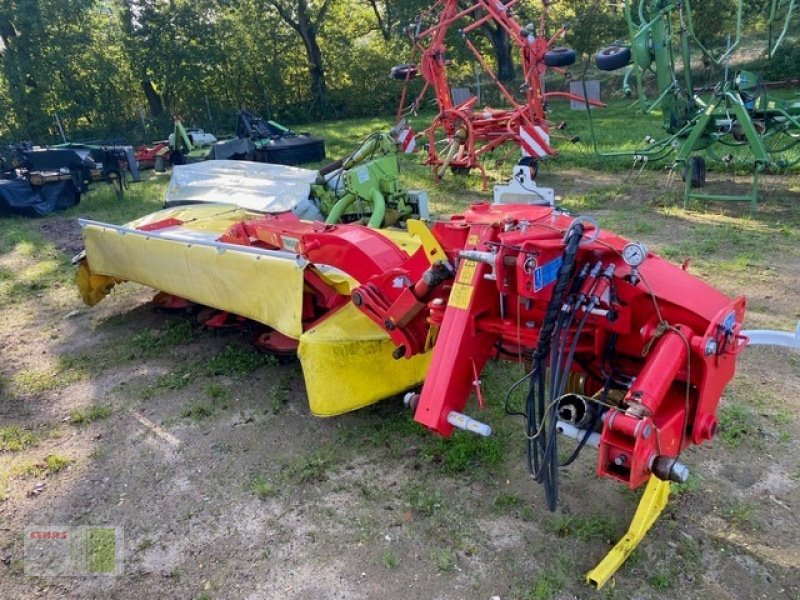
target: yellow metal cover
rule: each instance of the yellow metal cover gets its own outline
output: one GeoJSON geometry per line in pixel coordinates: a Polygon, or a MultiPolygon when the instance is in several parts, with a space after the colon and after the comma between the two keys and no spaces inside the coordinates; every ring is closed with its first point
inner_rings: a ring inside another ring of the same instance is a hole
{"type": "Polygon", "coordinates": [[[91,273],[132,281],[211,307],[237,314],[267,325],[296,340],[302,332],[303,267],[291,259],[218,248],[211,246],[139,234],[123,233],[113,228],[90,224],[83,227],[88,265],[91,273]]]}
{"type": "Polygon", "coordinates": [[[422,382],[429,367],[430,353],[395,360],[392,355],[395,347],[388,335],[352,304],[348,304],[300,337],[299,354],[304,375],[311,413],[317,416],[334,416],[363,407],[414,387],[422,382]]]}

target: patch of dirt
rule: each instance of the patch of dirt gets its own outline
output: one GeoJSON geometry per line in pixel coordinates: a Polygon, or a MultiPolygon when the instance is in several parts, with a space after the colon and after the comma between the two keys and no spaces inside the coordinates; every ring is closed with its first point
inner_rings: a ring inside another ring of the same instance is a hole
{"type": "Polygon", "coordinates": [[[84,245],[80,226],[77,219],[65,217],[55,217],[36,222],[38,232],[40,233],[58,249],[70,257],[77,255],[84,249],[84,245]]]}

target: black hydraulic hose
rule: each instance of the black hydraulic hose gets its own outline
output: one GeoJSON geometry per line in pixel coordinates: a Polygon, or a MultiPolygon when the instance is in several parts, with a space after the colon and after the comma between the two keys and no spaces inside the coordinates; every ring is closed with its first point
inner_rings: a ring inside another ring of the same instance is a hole
{"type": "Polygon", "coordinates": [[[582,316],[579,322],[574,335],[570,349],[563,367],[556,380],[556,385],[552,392],[554,398],[559,398],[564,392],[568,375],[571,369],[572,364],[577,347],[578,342],[590,314],[590,311],[587,309],[582,316]]]}
{"type": "Polygon", "coordinates": [[[557,279],[539,336],[534,358],[540,360],[546,358],[549,353],[552,336],[560,308],[563,302],[563,296],[573,269],[578,247],[583,234],[583,223],[577,223],[572,226],[569,233],[566,247],[564,251],[562,264],[559,269],[557,279]]]}
{"type": "Polygon", "coordinates": [[[567,287],[574,270],[575,260],[584,229],[582,224],[574,223],[568,232],[562,262],[540,332],[533,358],[529,390],[526,403],[527,413],[526,433],[528,438],[527,449],[527,462],[529,471],[537,481],[544,486],[548,509],[554,512],[558,501],[557,416],[553,414],[553,403],[557,397],[551,394],[548,402],[545,394],[546,372],[545,367],[547,358],[551,353],[553,335],[561,319],[561,312],[567,287]]]}
{"type": "Polygon", "coordinates": [[[563,355],[563,347],[565,346],[568,333],[574,318],[575,312],[579,304],[578,293],[590,271],[590,267],[589,263],[585,263],[581,271],[572,281],[567,300],[562,307],[554,333],[557,351],[554,355],[551,352],[550,368],[551,372],[550,383],[551,389],[554,389],[556,373],[558,372],[561,358],[563,355]],[[564,336],[562,341],[562,331],[564,336]]]}

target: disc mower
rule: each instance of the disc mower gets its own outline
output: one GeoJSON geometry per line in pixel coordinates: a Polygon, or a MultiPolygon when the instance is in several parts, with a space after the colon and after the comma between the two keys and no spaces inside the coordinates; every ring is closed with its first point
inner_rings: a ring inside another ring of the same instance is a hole
{"type": "Polygon", "coordinates": [[[56,210],[63,210],[78,204],[93,182],[105,181],[112,186],[118,198],[122,199],[127,182],[133,177],[138,180],[138,172],[131,147],[117,144],[102,145],[73,143],[44,147],[34,146],[26,141],[0,150],[0,213],[15,213],[30,216],[44,216],[56,210]]]}
{"type": "MultiPolygon", "coordinates": [[[[227,204],[170,207],[123,226],[81,220],[86,251],[76,258],[78,287],[86,304],[95,305],[119,283],[129,280],[154,288],[161,306],[202,307],[208,326],[247,322],[255,328],[258,346],[281,355],[298,354],[313,415],[334,416],[403,392],[414,420],[438,435],[449,436],[457,428],[488,437],[493,428],[480,413],[485,402],[501,402],[508,414],[520,419],[529,472],[543,485],[548,509],[557,508],[559,471],[588,445],[597,448],[597,474],[633,489],[646,487],[628,533],[586,578],[598,587],[605,584],[645,535],[668,501],[670,482],[686,482],[688,470],[681,460],[682,450],[715,438],[720,395],[734,374],[737,358],[749,340],[742,329],[746,305],[744,297],[730,298],[679,267],[651,253],[644,245],[601,230],[590,217],[576,217],[549,206],[476,204],[461,215],[431,223],[407,219],[404,228],[380,229],[329,217],[327,223],[302,220],[290,211],[275,214],[255,213],[227,204]],[[505,398],[485,398],[480,375],[488,362],[499,359],[525,364],[525,376],[510,384],[505,398]],[[564,463],[559,462],[559,434],[569,439],[573,455],[564,463]]],[[[778,342],[800,346],[800,338],[784,336],[778,342]]],[[[770,344],[771,332],[758,332],[759,341],[770,344]]]]}
{"type": "MultiPolygon", "coordinates": [[[[404,117],[420,108],[429,89],[434,92],[438,113],[423,134],[427,139],[427,154],[425,164],[430,165],[437,181],[449,170],[457,174],[467,174],[473,168],[480,169],[486,189],[486,174],[480,159],[505,143],[520,146],[523,155],[532,159],[535,174],[535,161],[558,153],[551,144],[551,124],[547,121],[545,105],[549,99],[571,99],[583,101],[582,97],[563,91],[544,92],[543,77],[548,67],[561,72],[576,61],[575,50],[555,45],[566,35],[566,27],[562,27],[549,37],[546,27],[548,1],[543,1],[538,28],[533,25],[521,26],[514,17],[513,10],[520,1],[475,0],[467,3],[456,0],[439,0],[406,29],[412,45],[410,63],[393,67],[390,77],[404,82],[397,119],[400,124],[404,117]],[[450,64],[445,43],[448,34],[455,26],[470,52],[493,81],[508,104],[508,108],[476,107],[477,100],[474,96],[460,103],[454,102],[446,70],[450,64]],[[489,23],[503,29],[520,54],[520,66],[523,77],[520,99],[499,79],[484,56],[470,38],[470,34],[489,23]],[[414,100],[408,102],[410,81],[419,75],[425,80],[422,89],[414,100]]],[[[556,126],[563,137],[573,142],[579,139],[565,134],[566,123],[556,126]]],[[[408,143],[405,147],[413,151],[416,144],[408,143]]],[[[603,106],[598,102],[589,100],[590,105],[603,106]]],[[[405,135],[414,135],[408,128],[405,135]]]]}
{"type": "Polygon", "coordinates": [[[354,151],[316,171],[283,165],[231,160],[209,160],[175,167],[165,195],[165,207],[204,203],[217,203],[223,197],[226,202],[252,211],[270,213],[290,211],[298,218],[331,222],[359,222],[374,227],[402,224],[410,217],[428,219],[427,192],[405,189],[400,182],[397,133],[394,129],[387,132],[375,132],[364,139],[354,151]]]}
{"type": "Polygon", "coordinates": [[[272,120],[266,120],[251,112],[241,109],[237,114],[236,137],[252,141],[252,159],[256,161],[276,164],[291,165],[319,162],[325,159],[325,140],[320,137],[314,136],[307,132],[298,133],[272,120]]]}

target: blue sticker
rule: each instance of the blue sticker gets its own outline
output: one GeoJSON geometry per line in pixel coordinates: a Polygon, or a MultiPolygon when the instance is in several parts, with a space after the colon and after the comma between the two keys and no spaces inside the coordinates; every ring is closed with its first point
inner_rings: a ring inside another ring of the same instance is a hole
{"type": "Polygon", "coordinates": [[[547,286],[555,282],[558,276],[558,272],[563,262],[563,258],[560,256],[555,259],[539,267],[536,267],[533,274],[534,286],[534,291],[538,292],[547,286]]]}
{"type": "Polygon", "coordinates": [[[735,311],[732,311],[726,318],[723,324],[723,330],[729,333],[733,332],[736,323],[735,316],[735,311]]]}

